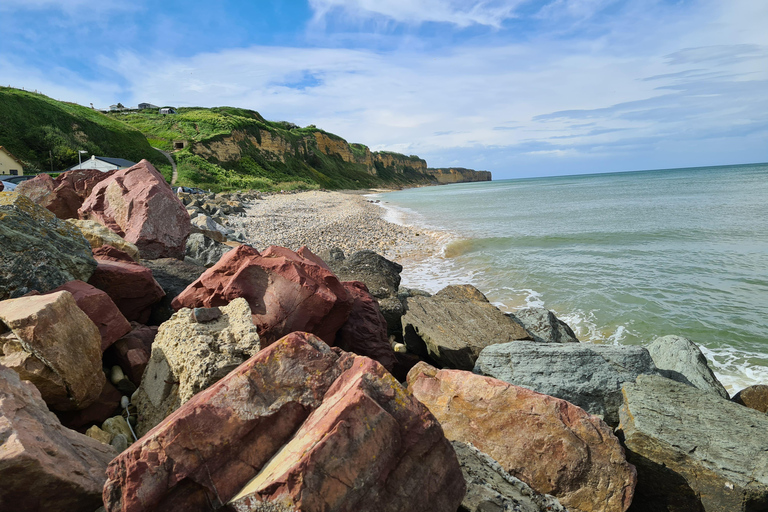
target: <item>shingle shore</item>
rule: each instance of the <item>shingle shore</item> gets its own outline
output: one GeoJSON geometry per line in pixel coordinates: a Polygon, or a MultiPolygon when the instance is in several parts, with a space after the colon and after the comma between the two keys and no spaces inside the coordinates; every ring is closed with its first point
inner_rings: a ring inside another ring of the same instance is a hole
{"type": "Polygon", "coordinates": [[[433,234],[427,231],[391,223],[382,219],[383,209],[358,193],[350,193],[319,191],[310,191],[291,194],[278,194],[251,201],[247,207],[245,217],[231,219],[234,229],[242,231],[249,243],[260,251],[272,244],[295,250],[304,245],[316,254],[335,247],[341,248],[347,256],[358,250],[370,249],[387,258],[395,261],[433,254],[438,248],[433,234]]]}

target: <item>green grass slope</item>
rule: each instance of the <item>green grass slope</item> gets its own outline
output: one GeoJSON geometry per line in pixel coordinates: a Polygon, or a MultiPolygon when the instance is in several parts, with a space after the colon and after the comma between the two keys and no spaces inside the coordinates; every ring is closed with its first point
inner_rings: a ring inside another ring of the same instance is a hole
{"type": "Polygon", "coordinates": [[[43,95],[12,88],[0,87],[0,143],[23,162],[25,175],[47,171],[60,171],[78,163],[78,150],[85,150],[89,155],[123,158],[137,162],[143,158],[150,160],[166,177],[170,177],[171,167],[166,158],[152,148],[141,132],[98,111],[75,104],[56,101],[43,95]]]}

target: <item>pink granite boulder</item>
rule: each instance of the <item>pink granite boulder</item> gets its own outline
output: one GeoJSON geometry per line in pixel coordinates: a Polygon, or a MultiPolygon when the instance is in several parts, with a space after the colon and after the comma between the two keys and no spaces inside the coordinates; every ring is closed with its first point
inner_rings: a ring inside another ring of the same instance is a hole
{"type": "Polygon", "coordinates": [[[63,511],[72,512],[94,512],[101,504],[101,495],[106,477],[105,471],[108,463],[118,454],[113,448],[62,426],[58,419],[47,408],[35,386],[20,379],[16,373],[0,365],[0,510],[11,512],[63,511]]]}
{"type": "Polygon", "coordinates": [[[52,291],[55,292],[64,290],[71,293],[78,307],[92,320],[99,330],[101,337],[101,349],[102,353],[119,338],[131,331],[131,324],[123,315],[109,296],[103,291],[85,282],[77,280],[68,282],[52,291]]]}
{"type": "Polygon", "coordinates": [[[245,298],[251,307],[253,323],[257,326],[263,347],[294,331],[312,332],[329,344],[333,344],[338,330],[346,321],[354,300],[327,266],[318,264],[305,247],[297,253],[283,247],[271,246],[262,253],[247,245],[242,245],[227,253],[212,267],[205,272],[172,301],[173,309],[222,306],[239,297],[245,298]]]}
{"type": "Polygon", "coordinates": [[[496,460],[506,472],[522,480],[538,492],[556,496],[562,505],[575,512],[624,512],[631,504],[637,479],[635,468],[626,461],[624,450],[608,425],[597,417],[568,402],[495,379],[459,370],[438,370],[422,362],[412,368],[408,375],[408,390],[438,418],[448,439],[469,443],[496,460]]]}
{"type": "Polygon", "coordinates": [[[68,184],[62,184],[58,183],[47,174],[39,174],[38,176],[20,183],[16,190],[17,192],[25,195],[38,204],[46,208],[59,218],[64,219],[78,218],[78,208],[82,205],[82,200],[68,184]]]}
{"type": "Polygon", "coordinates": [[[375,361],[331,348],[311,334],[295,332],[261,351],[217,383],[202,391],[110,463],[103,495],[106,511],[214,510],[229,504],[229,510],[351,510],[456,512],[466,489],[455,453],[434,417],[375,361]]]}
{"type": "Polygon", "coordinates": [[[97,258],[98,266],[87,283],[107,293],[117,307],[127,320],[146,324],[151,314],[151,306],[164,297],[165,293],[153,277],[151,270],[141,265],[134,263],[97,258]]]}
{"type": "Polygon", "coordinates": [[[105,379],[101,363],[101,337],[96,326],[77,305],[72,295],[65,290],[49,294],[30,296],[0,302],[0,331],[5,325],[12,331],[2,335],[0,351],[0,363],[17,371],[23,379],[33,381],[50,407],[60,411],[83,409],[95,401],[101,392],[105,379]]]}
{"type": "Polygon", "coordinates": [[[145,159],[134,166],[117,172],[97,184],[79,210],[80,219],[97,220],[128,241],[134,243],[138,248],[142,258],[153,259],[165,257],[184,259],[186,241],[190,233],[190,218],[184,206],[175,195],[160,173],[145,159]]]}
{"type": "Polygon", "coordinates": [[[369,292],[365,284],[359,281],[346,281],[341,283],[354,300],[352,309],[346,322],[337,333],[335,345],[344,350],[372,358],[380,363],[391,373],[397,362],[395,355],[388,338],[387,329],[387,324],[380,310],[377,302],[369,292]]]}

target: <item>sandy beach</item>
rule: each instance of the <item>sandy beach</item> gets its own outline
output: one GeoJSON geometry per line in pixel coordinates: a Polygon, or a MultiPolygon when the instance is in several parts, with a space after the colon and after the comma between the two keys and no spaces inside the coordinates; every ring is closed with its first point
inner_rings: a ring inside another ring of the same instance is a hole
{"type": "Polygon", "coordinates": [[[246,208],[246,216],[232,219],[232,227],[243,232],[249,244],[260,250],[272,245],[278,245],[295,250],[304,245],[317,254],[335,247],[341,248],[347,256],[356,251],[367,249],[375,251],[387,258],[401,263],[405,260],[421,259],[434,254],[439,249],[433,232],[386,222],[382,217],[385,210],[364,196],[368,191],[333,192],[325,191],[310,191],[290,194],[277,194],[251,201],[246,208]]]}

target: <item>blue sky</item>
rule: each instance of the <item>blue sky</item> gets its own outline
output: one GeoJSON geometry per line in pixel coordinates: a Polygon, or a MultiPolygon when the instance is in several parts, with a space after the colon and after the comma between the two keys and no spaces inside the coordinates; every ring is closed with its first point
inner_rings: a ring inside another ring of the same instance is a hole
{"type": "Polygon", "coordinates": [[[255,109],[268,119],[311,124],[377,150],[389,150],[424,157],[431,166],[462,166],[493,171],[495,179],[503,178],[680,167],[768,161],[768,2],[761,0],[243,0],[127,1],[109,0],[0,0],[0,84],[40,91],[54,98],[102,108],[119,101],[130,107],[142,102],[179,106],[234,106],[255,109]]]}

